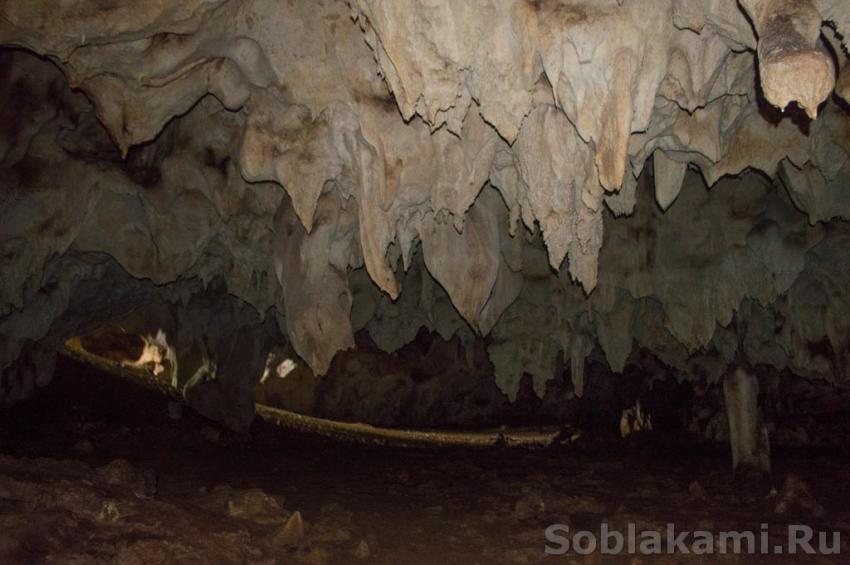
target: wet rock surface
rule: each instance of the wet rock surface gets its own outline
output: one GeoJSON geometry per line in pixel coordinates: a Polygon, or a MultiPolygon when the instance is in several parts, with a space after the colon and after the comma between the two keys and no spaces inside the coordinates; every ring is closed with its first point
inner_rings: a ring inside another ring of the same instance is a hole
{"type": "MultiPolygon", "coordinates": [[[[90,369],[63,361],[52,385],[37,398],[0,414],[0,561],[7,563],[53,562],[104,563],[425,563],[543,563],[544,529],[553,523],[598,532],[602,521],[625,532],[628,524],[664,532],[669,521],[682,530],[760,529],[760,523],[770,522],[770,543],[784,543],[785,524],[805,524],[849,536],[848,461],[831,453],[783,451],[775,455],[771,494],[751,499],[732,484],[727,450],[690,450],[662,443],[590,443],[583,449],[565,446],[541,451],[507,450],[399,450],[359,448],[289,436],[256,421],[246,435],[220,430],[220,441],[211,444],[199,434],[209,423],[189,412],[179,422],[168,418],[167,400],[90,369]],[[79,454],[74,448],[81,427],[99,447],[93,454],[79,454]]],[[[654,563],[749,563],[750,555],[607,557],[590,555],[591,562],[654,563]]],[[[769,556],[770,563],[842,563],[842,556],[769,556]]],[[[584,558],[571,554],[552,560],[584,562],[584,558]]]]}

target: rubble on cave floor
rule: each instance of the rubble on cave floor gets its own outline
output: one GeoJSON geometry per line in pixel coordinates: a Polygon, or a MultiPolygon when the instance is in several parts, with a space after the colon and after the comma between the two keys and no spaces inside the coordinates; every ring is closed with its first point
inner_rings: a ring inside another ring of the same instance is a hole
{"type": "MultiPolygon", "coordinates": [[[[844,487],[850,479],[850,466],[829,454],[787,452],[776,455],[774,474],[762,495],[731,483],[727,453],[673,448],[656,443],[604,443],[530,451],[513,449],[465,450],[407,450],[367,448],[315,441],[285,434],[258,421],[246,435],[227,432],[188,412],[178,420],[169,417],[168,400],[67,360],[61,363],[54,383],[35,399],[9,409],[0,416],[0,557],[1,563],[291,563],[536,563],[544,560],[545,529],[554,523],[597,532],[604,521],[612,528],[664,529],[669,522],[681,530],[756,530],[769,522],[771,542],[781,543],[785,524],[808,524],[816,530],[841,531],[844,552],[850,531],[850,507],[844,487]],[[92,448],[81,453],[77,446],[84,439],[92,448]]],[[[681,562],[682,556],[622,556],[615,563],[681,562]]],[[[690,563],[747,562],[747,555],[691,556],[690,563]]],[[[788,563],[806,562],[806,556],[787,556],[788,563]]],[[[570,562],[579,556],[568,555],[553,561],[570,562]]],[[[811,556],[811,562],[823,562],[824,556],[811,556]]]]}

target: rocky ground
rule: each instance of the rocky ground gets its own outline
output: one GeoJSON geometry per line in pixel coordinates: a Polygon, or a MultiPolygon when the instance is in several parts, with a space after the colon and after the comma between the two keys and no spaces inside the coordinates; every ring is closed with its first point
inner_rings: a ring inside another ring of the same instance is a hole
{"type": "Polygon", "coordinates": [[[555,523],[598,532],[602,522],[625,533],[630,522],[639,530],[663,529],[672,521],[678,530],[760,530],[760,523],[770,523],[770,546],[784,542],[787,524],[807,524],[817,530],[840,531],[842,554],[850,550],[850,496],[846,492],[850,471],[846,459],[833,453],[783,452],[775,456],[773,477],[755,488],[732,485],[727,453],[666,447],[661,439],[629,437],[626,442],[581,442],[535,451],[501,448],[486,450],[395,450],[347,446],[291,436],[258,421],[247,434],[231,434],[188,412],[169,409],[167,399],[71,361],[61,361],[54,382],[33,400],[4,410],[0,416],[0,563],[462,563],[615,562],[632,563],[843,562],[842,556],[660,556],[544,555],[546,527],[555,523]]]}

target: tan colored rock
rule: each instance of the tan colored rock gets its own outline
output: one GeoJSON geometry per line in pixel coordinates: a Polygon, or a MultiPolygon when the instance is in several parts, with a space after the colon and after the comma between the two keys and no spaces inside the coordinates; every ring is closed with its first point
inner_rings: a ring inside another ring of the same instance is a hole
{"type": "Polygon", "coordinates": [[[662,151],[655,151],[654,156],[655,194],[656,200],[661,208],[665,211],[675,201],[681,189],[682,184],[687,168],[687,162],[681,162],[670,158],[662,151]]]}
{"type": "Polygon", "coordinates": [[[198,410],[241,428],[249,423],[253,374],[238,376],[237,366],[262,366],[271,326],[285,329],[294,349],[318,375],[330,369],[335,352],[354,346],[354,333],[365,328],[382,349],[392,350],[413,339],[421,326],[469,344],[474,333],[494,336],[489,349],[496,381],[512,396],[525,372],[541,395],[559,360],[573,367],[578,392],[585,358],[600,350],[614,370],[623,369],[635,347],[651,350],[676,369],[717,375],[738,344],[760,361],[808,373],[846,375],[847,333],[839,321],[847,302],[839,251],[846,239],[841,223],[826,229],[823,222],[850,217],[848,113],[830,94],[848,97],[847,60],[850,8],[842,0],[579,0],[482,0],[474,5],[446,0],[217,1],[0,1],[0,44],[17,48],[0,54],[0,259],[0,399],[20,399],[50,379],[54,348],[81,328],[81,311],[114,320],[154,299],[186,304],[213,282],[232,300],[219,317],[184,315],[186,346],[217,365],[216,378],[191,392],[198,410]],[[811,344],[830,343],[831,359],[814,356],[811,344]],[[778,112],[795,101],[809,116],[778,112]],[[780,180],[783,193],[752,171],[780,180]],[[652,157],[655,187],[643,173],[652,157]]]}
{"type": "Polygon", "coordinates": [[[812,120],[817,116],[819,106],[832,91],[835,84],[835,68],[828,54],[816,47],[822,19],[814,0],[743,0],[742,4],[750,15],[759,38],[758,51],[761,85],[766,99],[783,111],[792,101],[798,102],[812,120]]]}

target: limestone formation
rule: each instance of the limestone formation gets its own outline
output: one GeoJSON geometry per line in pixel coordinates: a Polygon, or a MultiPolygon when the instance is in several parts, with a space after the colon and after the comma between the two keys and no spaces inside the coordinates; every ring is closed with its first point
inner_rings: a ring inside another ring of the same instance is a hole
{"type": "Polygon", "coordinates": [[[743,477],[746,473],[769,474],[771,469],[770,448],[766,425],[760,415],[758,404],[759,386],[757,378],[751,371],[738,367],[725,376],[723,387],[728,419],[733,466],[736,473],[743,477]]]}
{"type": "Polygon", "coordinates": [[[620,372],[646,350],[684,377],[717,382],[738,352],[749,362],[839,384],[850,378],[850,223],[850,84],[848,60],[850,5],[841,0],[486,0],[465,3],[452,0],[113,0],[0,1],[0,399],[24,399],[49,380],[56,350],[67,338],[162,304],[172,321],[143,320],[136,333],[151,336],[162,328],[177,351],[181,387],[203,362],[179,359],[202,346],[217,373],[196,403],[199,410],[240,430],[251,420],[251,395],[271,345],[286,338],[316,374],[327,372],[337,352],[355,347],[357,331],[366,331],[378,347],[392,352],[414,339],[421,327],[468,345],[484,338],[496,384],[513,400],[526,374],[540,396],[559,366],[570,365],[576,396],[590,385],[584,364],[592,359],[620,372]]]}

